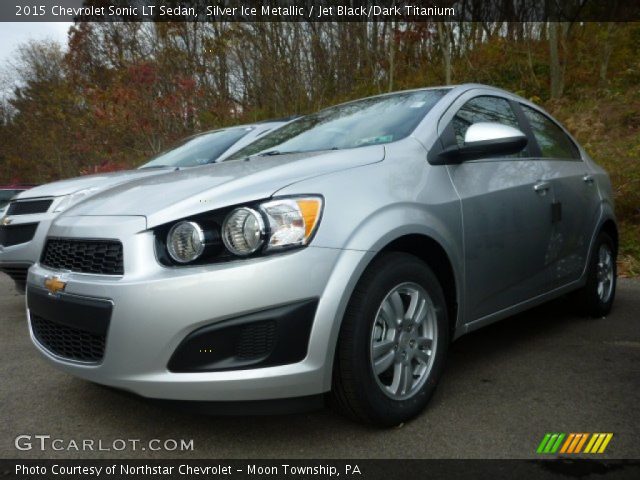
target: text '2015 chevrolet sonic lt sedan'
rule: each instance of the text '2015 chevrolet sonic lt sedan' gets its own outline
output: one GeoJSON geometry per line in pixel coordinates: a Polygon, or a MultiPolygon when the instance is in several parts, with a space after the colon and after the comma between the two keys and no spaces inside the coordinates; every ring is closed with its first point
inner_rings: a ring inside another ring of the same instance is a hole
{"type": "Polygon", "coordinates": [[[414,417],[424,408],[437,385],[451,339],[568,292],[574,292],[587,315],[604,316],[610,309],[615,295],[617,235],[609,177],[553,118],[532,103],[501,90],[476,84],[399,92],[350,102],[299,119],[255,141],[220,164],[142,178],[92,196],[66,211],[52,223],[40,261],[29,270],[27,293],[28,314],[33,342],[53,365],[76,376],[157,399],[227,402],[317,399],[328,393],[337,408],[359,420],[390,426],[414,417]]]}

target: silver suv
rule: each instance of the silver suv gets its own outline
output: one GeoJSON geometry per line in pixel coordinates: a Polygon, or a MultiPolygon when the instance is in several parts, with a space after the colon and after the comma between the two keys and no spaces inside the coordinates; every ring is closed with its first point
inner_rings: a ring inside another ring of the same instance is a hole
{"type": "Polygon", "coordinates": [[[610,180],[560,124],[533,103],[505,91],[477,84],[391,93],[339,105],[299,119],[258,139],[222,163],[138,179],[95,195],[70,208],[52,223],[40,261],[29,270],[27,292],[28,314],[33,342],[49,363],[73,375],[154,398],[237,405],[241,401],[262,401],[263,406],[287,399],[291,409],[329,397],[340,410],[359,420],[389,426],[416,416],[425,407],[438,382],[450,342],[461,335],[572,291],[587,315],[604,316],[610,309],[615,295],[617,235],[610,180]]]}
{"type": "MultiPolygon", "coordinates": [[[[28,268],[37,261],[42,251],[48,229],[55,218],[74,204],[98,192],[135,179],[157,175],[167,170],[187,168],[208,163],[214,163],[242,148],[266,132],[285,124],[285,120],[275,120],[255,124],[230,127],[202,133],[185,139],[172,148],[161,153],[137,169],[90,175],[63,180],[38,186],[16,196],[8,205],[5,213],[0,207],[0,271],[12,277],[19,292],[24,293],[28,268]]],[[[0,206],[2,203],[2,194],[0,190],[0,206]]]]}

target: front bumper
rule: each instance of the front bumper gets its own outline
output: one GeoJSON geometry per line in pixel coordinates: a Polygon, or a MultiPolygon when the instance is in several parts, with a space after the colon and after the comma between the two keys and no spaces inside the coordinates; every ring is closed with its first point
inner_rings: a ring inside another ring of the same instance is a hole
{"type": "Polygon", "coordinates": [[[52,228],[51,236],[95,238],[98,232],[116,233],[124,248],[125,274],[120,277],[57,272],[37,264],[29,270],[28,288],[43,289],[46,278],[57,275],[67,282],[64,295],[109,302],[113,305],[101,363],[89,364],[60,357],[43,346],[32,333],[32,339],[44,357],[58,368],[84,379],[134,392],[143,396],[162,399],[213,401],[263,400],[315,395],[329,390],[336,320],[343,306],[340,300],[349,280],[343,271],[353,270],[366,253],[362,252],[310,247],[284,254],[197,267],[165,268],[155,260],[153,234],[147,230],[143,217],[73,217],[60,219],[52,228]],[[201,328],[269,309],[310,300],[318,299],[311,327],[306,354],[302,360],[290,364],[219,371],[177,372],[169,370],[170,360],[181,343],[193,332],[201,328]]]}

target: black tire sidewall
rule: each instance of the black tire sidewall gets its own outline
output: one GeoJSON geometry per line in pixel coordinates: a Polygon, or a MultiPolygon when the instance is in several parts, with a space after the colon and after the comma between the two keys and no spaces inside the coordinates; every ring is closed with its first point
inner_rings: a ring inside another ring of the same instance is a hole
{"type": "MultiPolygon", "coordinates": [[[[343,346],[349,350],[346,360],[351,362],[354,370],[360,373],[352,378],[355,393],[362,408],[371,421],[377,424],[390,426],[399,424],[419,414],[425,407],[434,391],[443,369],[449,341],[449,325],[445,300],[441,287],[436,277],[426,264],[416,257],[408,254],[388,254],[370,267],[359,288],[363,294],[357,298],[355,304],[350,304],[348,308],[354,331],[352,345],[343,346]],[[428,379],[417,394],[406,400],[395,400],[386,395],[376,381],[370,362],[370,341],[374,318],[382,301],[393,288],[405,282],[414,282],[423,287],[430,296],[437,312],[437,344],[434,361],[428,379]]],[[[341,355],[344,362],[345,353],[344,348],[341,355]]]]}

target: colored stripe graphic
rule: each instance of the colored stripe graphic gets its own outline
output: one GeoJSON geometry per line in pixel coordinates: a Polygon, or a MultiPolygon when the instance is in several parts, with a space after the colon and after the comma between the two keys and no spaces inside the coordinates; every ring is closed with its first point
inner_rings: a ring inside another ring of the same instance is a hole
{"type": "Polygon", "coordinates": [[[574,452],[572,453],[580,453],[582,449],[582,448],[586,441],[589,435],[588,433],[582,433],[581,436],[582,437],[580,441],[576,447],[574,452]]]}
{"type": "Polygon", "coordinates": [[[543,438],[537,449],[537,453],[543,453],[545,447],[547,443],[551,436],[550,432],[549,434],[548,432],[543,438]]]}
{"type": "Polygon", "coordinates": [[[613,437],[613,433],[571,433],[567,434],[563,433],[546,433],[539,445],[536,451],[539,454],[577,454],[581,453],[590,454],[600,454],[604,452],[613,437]]]}

